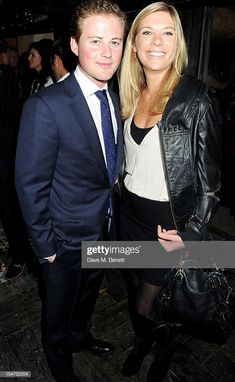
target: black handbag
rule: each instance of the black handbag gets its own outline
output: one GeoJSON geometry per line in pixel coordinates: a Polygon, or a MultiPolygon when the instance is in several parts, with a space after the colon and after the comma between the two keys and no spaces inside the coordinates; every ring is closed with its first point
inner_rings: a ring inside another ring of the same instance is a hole
{"type": "Polygon", "coordinates": [[[173,268],[169,273],[166,280],[166,284],[159,295],[155,300],[153,306],[153,311],[156,318],[162,317],[165,321],[183,325],[189,333],[199,338],[207,341],[221,344],[226,342],[233,329],[232,320],[232,316],[229,306],[229,300],[232,289],[222,271],[216,270],[203,270],[199,268],[173,268]]]}

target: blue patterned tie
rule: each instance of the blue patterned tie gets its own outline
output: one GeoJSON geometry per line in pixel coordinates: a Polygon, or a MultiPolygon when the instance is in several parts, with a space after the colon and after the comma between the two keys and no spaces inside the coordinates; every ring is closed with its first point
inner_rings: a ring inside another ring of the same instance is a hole
{"type": "Polygon", "coordinates": [[[105,90],[101,91],[101,90],[95,92],[96,96],[98,97],[100,101],[101,111],[101,119],[102,129],[104,141],[106,157],[107,167],[110,183],[112,184],[114,180],[115,161],[116,157],[116,152],[115,141],[110,111],[107,97],[106,92],[105,90]]]}

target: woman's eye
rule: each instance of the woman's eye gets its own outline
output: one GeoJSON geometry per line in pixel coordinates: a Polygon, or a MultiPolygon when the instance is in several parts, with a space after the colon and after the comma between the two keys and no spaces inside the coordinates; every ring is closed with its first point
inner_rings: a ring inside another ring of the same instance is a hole
{"type": "Polygon", "coordinates": [[[143,31],[143,35],[150,35],[152,33],[149,31],[143,31]]]}
{"type": "Polygon", "coordinates": [[[170,31],[166,31],[162,33],[165,35],[170,36],[174,35],[172,34],[174,33],[170,31]]]}

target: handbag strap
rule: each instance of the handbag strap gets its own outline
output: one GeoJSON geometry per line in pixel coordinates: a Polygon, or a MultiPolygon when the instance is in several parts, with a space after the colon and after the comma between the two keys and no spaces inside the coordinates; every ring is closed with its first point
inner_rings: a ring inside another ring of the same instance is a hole
{"type": "Polygon", "coordinates": [[[211,272],[208,276],[208,282],[211,289],[215,297],[216,302],[219,302],[218,296],[216,292],[216,289],[221,286],[223,285],[221,280],[223,279],[223,281],[227,288],[227,295],[225,299],[225,303],[227,304],[229,303],[229,299],[232,292],[232,289],[228,282],[226,277],[225,276],[225,275],[218,271],[213,271],[215,272],[211,272]]]}

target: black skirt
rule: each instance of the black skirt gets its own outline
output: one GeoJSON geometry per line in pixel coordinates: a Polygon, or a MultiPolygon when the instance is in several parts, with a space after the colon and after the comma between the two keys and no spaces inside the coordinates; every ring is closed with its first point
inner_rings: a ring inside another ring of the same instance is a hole
{"type": "MultiPolygon", "coordinates": [[[[124,185],[122,192],[119,223],[120,240],[127,241],[153,241],[157,240],[157,225],[161,225],[164,229],[174,229],[175,227],[173,220],[169,202],[162,202],[150,200],[136,195],[128,191],[124,185]]],[[[169,270],[170,269],[160,269],[158,268],[154,269],[141,269],[138,273],[143,280],[153,285],[163,286],[165,281],[165,277],[169,270]]]]}

